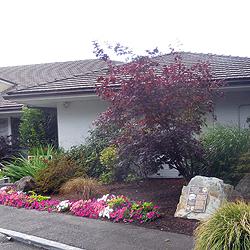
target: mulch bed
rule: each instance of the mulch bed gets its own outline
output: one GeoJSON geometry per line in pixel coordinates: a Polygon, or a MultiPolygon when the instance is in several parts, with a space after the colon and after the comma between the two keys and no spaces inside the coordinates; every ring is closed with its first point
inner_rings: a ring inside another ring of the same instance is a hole
{"type": "MultiPolygon", "coordinates": [[[[107,185],[106,188],[108,193],[118,195],[124,195],[128,197],[133,200],[139,200],[152,201],[155,205],[159,206],[162,217],[153,222],[141,224],[133,223],[144,227],[153,229],[157,229],[163,231],[167,231],[189,235],[192,235],[194,230],[198,224],[196,220],[192,220],[179,218],[175,218],[174,215],[179,199],[183,185],[185,184],[183,179],[147,179],[149,180],[137,181],[132,183],[126,184],[121,184],[107,185]]],[[[60,200],[67,199],[79,199],[79,197],[58,195],[52,197],[60,200]]]]}
{"type": "Polygon", "coordinates": [[[183,179],[149,179],[147,180],[139,181],[129,184],[119,184],[108,186],[110,193],[118,195],[118,194],[122,194],[132,199],[137,200],[153,201],[159,207],[161,212],[163,216],[155,221],[148,223],[142,224],[141,226],[154,229],[158,229],[162,231],[168,231],[172,232],[185,234],[192,235],[194,230],[198,224],[196,220],[192,220],[173,217],[178,203],[182,188],[185,184],[183,179]]]}

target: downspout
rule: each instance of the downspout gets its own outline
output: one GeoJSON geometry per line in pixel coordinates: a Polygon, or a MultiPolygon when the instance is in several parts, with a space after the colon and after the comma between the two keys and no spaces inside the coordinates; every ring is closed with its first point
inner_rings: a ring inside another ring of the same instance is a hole
{"type": "Polygon", "coordinates": [[[241,123],[240,118],[241,120],[240,110],[243,106],[244,107],[250,106],[250,104],[242,104],[238,106],[238,127],[240,131],[241,125],[241,123]]]}

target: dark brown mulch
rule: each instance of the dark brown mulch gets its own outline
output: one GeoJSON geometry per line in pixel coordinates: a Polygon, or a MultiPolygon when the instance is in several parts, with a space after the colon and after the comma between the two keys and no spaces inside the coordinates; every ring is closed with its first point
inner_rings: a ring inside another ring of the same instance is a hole
{"type": "Polygon", "coordinates": [[[139,181],[129,184],[120,184],[112,185],[108,186],[110,193],[118,195],[119,194],[125,195],[134,200],[142,200],[151,201],[155,203],[160,209],[161,214],[162,212],[162,217],[157,220],[153,222],[142,224],[141,226],[149,228],[158,229],[164,231],[168,231],[190,235],[192,235],[194,230],[197,225],[197,220],[192,220],[173,217],[179,200],[181,192],[182,186],[185,184],[183,179],[148,179],[150,180],[139,181]]]}
{"type": "MultiPolygon", "coordinates": [[[[185,184],[183,179],[147,179],[149,180],[137,181],[132,183],[126,184],[122,184],[106,185],[107,192],[111,194],[120,195],[124,195],[134,200],[139,200],[152,201],[155,205],[159,206],[162,217],[152,222],[138,225],[149,228],[156,229],[163,231],[167,231],[184,234],[191,235],[193,234],[193,232],[197,225],[197,220],[192,220],[179,218],[175,218],[174,215],[179,199],[183,185],[185,184]]],[[[62,199],[79,199],[79,197],[71,196],[56,195],[52,198],[62,199]]]]}

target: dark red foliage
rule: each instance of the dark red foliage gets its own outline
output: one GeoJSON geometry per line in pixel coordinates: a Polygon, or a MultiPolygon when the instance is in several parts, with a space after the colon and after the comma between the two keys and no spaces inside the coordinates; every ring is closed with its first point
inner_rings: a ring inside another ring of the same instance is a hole
{"type": "Polygon", "coordinates": [[[96,42],[95,47],[97,56],[106,60],[109,66],[109,72],[106,76],[100,77],[98,81],[97,92],[99,96],[110,103],[110,107],[99,119],[99,124],[114,124],[121,128],[121,132],[116,141],[119,148],[120,164],[124,167],[131,166],[131,162],[140,169],[141,174],[145,175],[156,172],[162,164],[167,163],[171,167],[177,169],[188,179],[198,172],[193,160],[202,159],[202,148],[197,138],[205,121],[205,114],[213,112],[214,105],[213,101],[218,92],[218,88],[222,85],[222,81],[217,81],[213,79],[208,62],[200,62],[187,67],[183,62],[179,53],[173,53],[173,62],[167,65],[160,63],[161,56],[150,53],[150,56],[137,57],[133,55],[132,59],[129,63],[117,64],[113,63],[100,47],[96,42]]]}

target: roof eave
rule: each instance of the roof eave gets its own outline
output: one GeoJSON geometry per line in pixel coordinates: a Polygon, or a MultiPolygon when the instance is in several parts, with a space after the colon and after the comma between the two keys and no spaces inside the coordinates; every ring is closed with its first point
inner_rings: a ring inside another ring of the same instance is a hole
{"type": "Polygon", "coordinates": [[[50,91],[40,91],[24,92],[20,93],[16,92],[10,92],[4,95],[4,99],[9,100],[14,100],[31,97],[31,98],[44,96],[61,96],[79,94],[85,94],[94,93],[97,91],[94,89],[75,89],[73,90],[61,90],[54,91],[56,90],[50,91]]]}
{"type": "MultiPolygon", "coordinates": [[[[44,97],[49,96],[47,97],[56,96],[65,96],[70,95],[70,96],[82,94],[84,95],[87,94],[96,94],[96,87],[90,87],[86,88],[82,88],[68,89],[59,90],[35,91],[18,93],[19,92],[9,92],[2,97],[7,100],[20,100],[24,98],[26,99],[29,98],[44,97]]],[[[112,88],[116,90],[118,90],[120,86],[116,86],[112,88]]]]}
{"type": "Polygon", "coordinates": [[[3,107],[5,106],[1,107],[0,108],[0,114],[2,112],[6,112],[4,113],[9,112],[20,112],[22,109],[23,105],[18,105],[20,106],[13,106],[7,107],[9,106],[3,107]]]}

